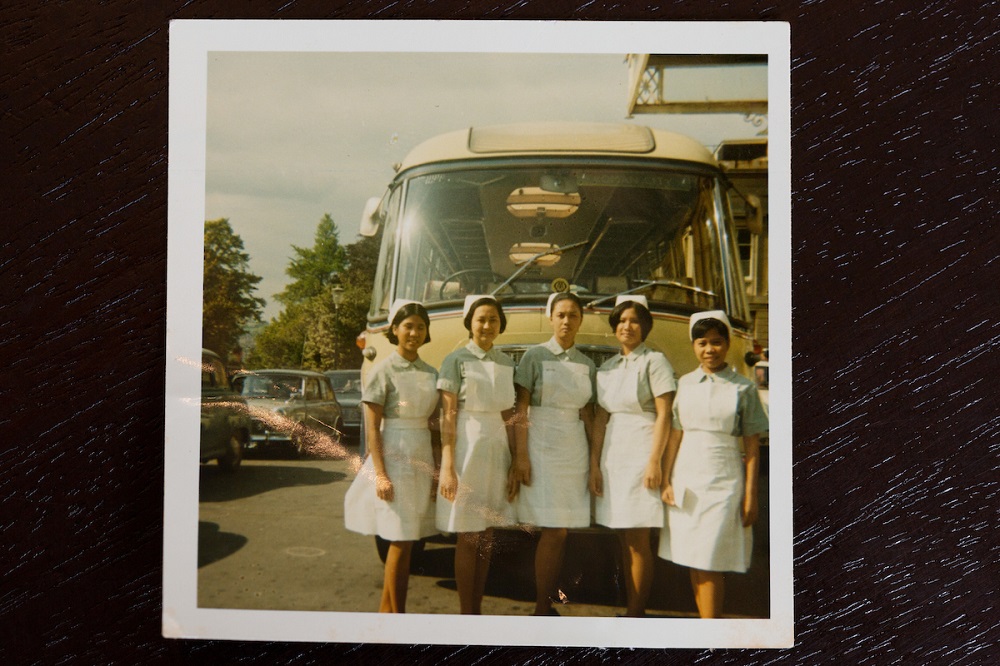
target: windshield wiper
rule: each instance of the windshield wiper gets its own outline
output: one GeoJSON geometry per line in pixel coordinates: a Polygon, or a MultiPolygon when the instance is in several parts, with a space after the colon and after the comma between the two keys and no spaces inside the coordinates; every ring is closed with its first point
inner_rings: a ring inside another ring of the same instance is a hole
{"type": "Polygon", "coordinates": [[[494,296],[504,288],[511,284],[518,278],[541,257],[560,253],[589,244],[589,240],[584,240],[578,242],[546,250],[538,253],[532,256],[528,259],[506,280],[489,294],[494,296]]]}
{"type": "Polygon", "coordinates": [[[641,290],[651,286],[659,286],[674,287],[700,294],[715,297],[716,293],[711,291],[688,285],[672,280],[664,280],[634,280],[638,286],[619,292],[615,294],[597,299],[587,304],[587,309],[592,308],[598,304],[614,299],[620,296],[630,294],[641,290]]]}

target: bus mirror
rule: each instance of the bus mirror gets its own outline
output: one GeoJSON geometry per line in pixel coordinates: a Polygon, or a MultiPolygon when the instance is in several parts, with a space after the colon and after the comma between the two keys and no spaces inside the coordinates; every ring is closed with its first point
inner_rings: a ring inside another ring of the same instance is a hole
{"type": "Polygon", "coordinates": [[[377,197],[373,197],[368,199],[365,205],[362,216],[359,233],[363,236],[370,237],[374,236],[377,232],[381,222],[381,217],[379,214],[379,210],[381,202],[381,198],[377,197]]]}
{"type": "Polygon", "coordinates": [[[747,227],[753,234],[760,235],[764,234],[763,221],[763,206],[760,198],[753,194],[749,194],[745,197],[747,209],[747,227]]]}

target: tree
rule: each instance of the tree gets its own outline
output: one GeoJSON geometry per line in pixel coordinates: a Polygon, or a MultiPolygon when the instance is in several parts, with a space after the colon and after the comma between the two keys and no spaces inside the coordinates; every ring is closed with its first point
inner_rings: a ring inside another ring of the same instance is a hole
{"type": "Polygon", "coordinates": [[[291,260],[285,272],[293,281],[280,293],[276,295],[276,299],[285,305],[302,304],[322,294],[336,281],[336,277],[346,266],[346,249],[339,244],[339,231],[332,217],[327,212],[321,219],[317,227],[312,248],[303,248],[292,245],[296,257],[291,260]]]}
{"type": "Polygon", "coordinates": [[[226,218],[206,221],[204,239],[203,311],[202,336],[202,345],[225,357],[235,346],[249,324],[260,322],[264,300],[253,295],[262,278],[249,272],[249,255],[245,252],[242,238],[235,233],[226,218]]]}
{"type": "Polygon", "coordinates": [[[366,326],[378,257],[381,238],[379,234],[373,237],[362,237],[354,243],[346,247],[347,267],[338,276],[339,282],[330,286],[323,295],[311,302],[310,319],[313,325],[306,347],[306,362],[317,368],[360,368],[363,359],[356,345],[356,337],[366,326]]]}
{"type": "Polygon", "coordinates": [[[319,370],[360,367],[362,358],[355,342],[356,336],[365,328],[380,245],[380,236],[365,238],[345,247],[339,244],[339,231],[329,214],[325,214],[317,227],[314,246],[310,248],[293,247],[295,255],[285,272],[294,279],[277,297],[285,306],[279,316],[271,320],[257,338],[255,354],[250,362],[255,367],[297,367],[319,370]]]}
{"type": "Polygon", "coordinates": [[[294,304],[285,307],[276,318],[272,318],[263,328],[255,339],[253,354],[248,359],[248,366],[255,368],[297,368],[302,366],[305,338],[308,328],[305,307],[301,304],[294,304]]]}

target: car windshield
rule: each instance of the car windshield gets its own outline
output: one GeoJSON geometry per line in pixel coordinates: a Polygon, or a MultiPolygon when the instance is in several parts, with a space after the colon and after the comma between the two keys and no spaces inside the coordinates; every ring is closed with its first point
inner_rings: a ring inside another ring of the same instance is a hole
{"type": "Polygon", "coordinates": [[[339,394],[344,393],[362,393],[361,381],[359,373],[329,373],[328,376],[330,379],[334,392],[339,394]]]}
{"type": "Polygon", "coordinates": [[[300,379],[296,376],[255,374],[246,376],[242,385],[242,395],[246,397],[261,397],[282,399],[286,400],[299,394],[300,379]]]}
{"type": "Polygon", "coordinates": [[[224,367],[220,360],[202,356],[202,370],[201,374],[202,380],[202,389],[225,388],[229,387],[224,367]]]}
{"type": "Polygon", "coordinates": [[[552,291],[572,290],[588,301],[628,291],[646,296],[651,303],[680,304],[692,309],[725,308],[727,281],[737,285],[729,228],[722,221],[728,214],[718,181],[711,175],[669,170],[665,167],[561,169],[513,166],[501,169],[482,169],[420,175],[410,178],[389,209],[383,251],[383,269],[376,281],[383,312],[392,298],[418,299],[426,304],[461,300],[467,294],[496,292],[507,300],[542,301],[552,291]]]}

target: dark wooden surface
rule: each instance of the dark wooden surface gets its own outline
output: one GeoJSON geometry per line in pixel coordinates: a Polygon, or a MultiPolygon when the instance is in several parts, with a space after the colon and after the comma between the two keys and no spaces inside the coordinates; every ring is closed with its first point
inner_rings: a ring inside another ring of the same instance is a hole
{"type": "Polygon", "coordinates": [[[1000,239],[998,235],[998,2],[749,2],[573,3],[553,0],[498,3],[303,2],[273,3],[274,10],[239,2],[15,2],[0,8],[3,175],[0,202],[0,357],[3,361],[0,462],[0,658],[6,663],[318,663],[337,662],[510,663],[917,664],[992,664],[1000,661],[997,597],[1000,411],[996,381],[1000,343],[1000,239]],[[657,651],[425,647],[171,641],[160,638],[163,395],[166,267],[167,25],[171,18],[764,19],[792,23],[794,410],[797,647],[781,651],[657,651]]]}

